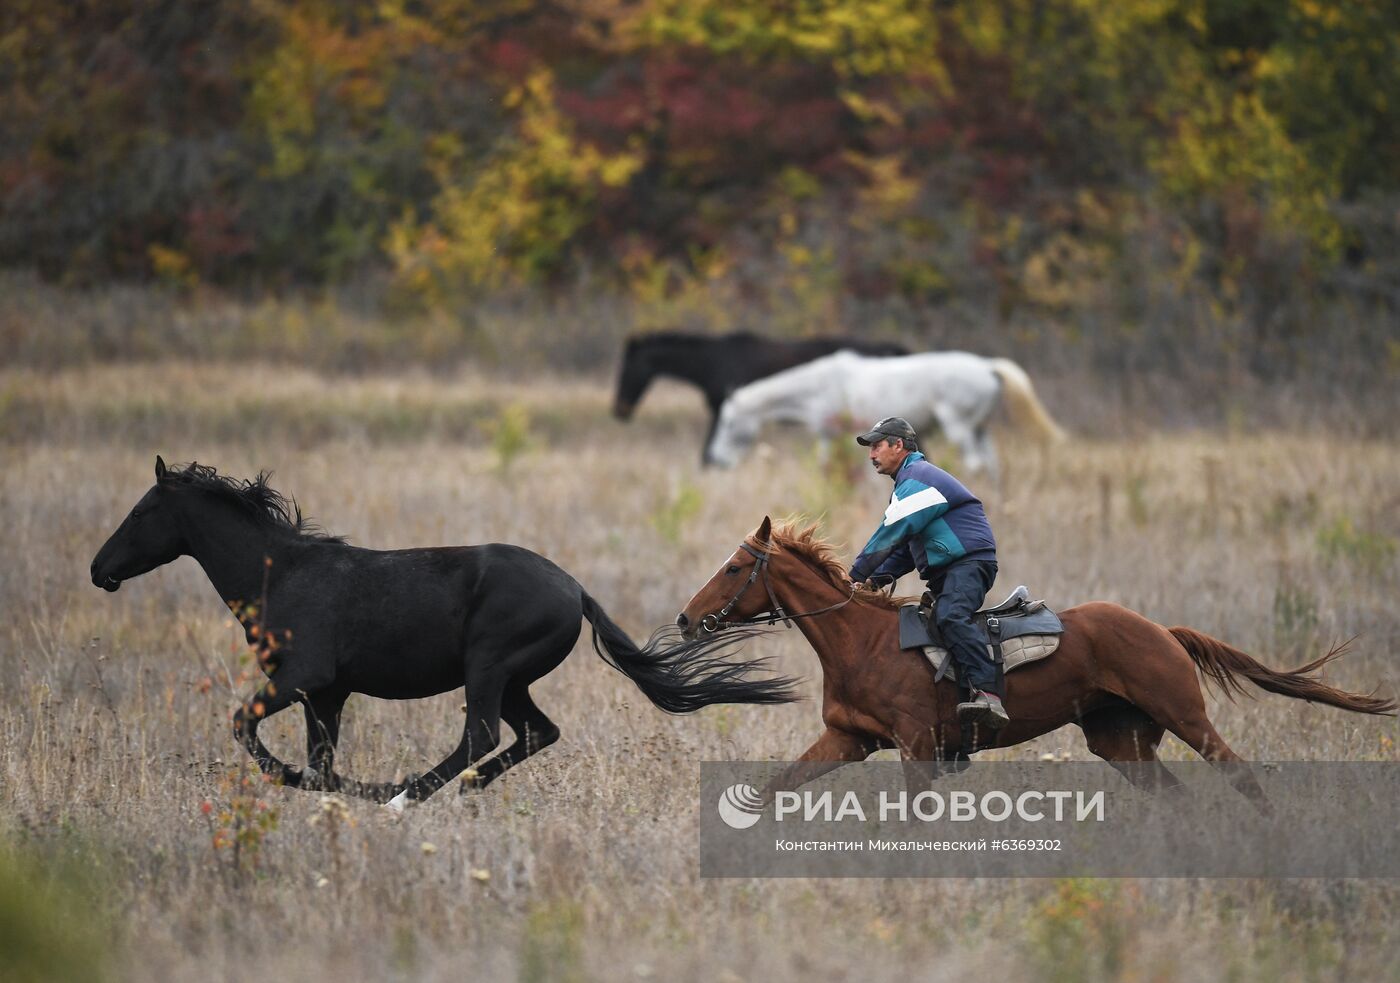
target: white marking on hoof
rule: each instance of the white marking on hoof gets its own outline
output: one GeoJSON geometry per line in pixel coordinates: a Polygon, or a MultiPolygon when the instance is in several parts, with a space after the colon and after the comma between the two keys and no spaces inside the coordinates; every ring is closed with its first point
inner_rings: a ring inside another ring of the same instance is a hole
{"type": "Polygon", "coordinates": [[[407,788],[385,804],[385,808],[397,814],[403,813],[409,801],[407,793],[407,788]]]}

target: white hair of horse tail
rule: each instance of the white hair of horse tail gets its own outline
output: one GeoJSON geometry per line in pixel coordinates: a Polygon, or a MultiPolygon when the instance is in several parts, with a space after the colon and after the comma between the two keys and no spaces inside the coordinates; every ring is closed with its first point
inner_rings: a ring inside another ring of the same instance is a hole
{"type": "Polygon", "coordinates": [[[1005,358],[989,359],[992,369],[1003,382],[1003,397],[1009,413],[1017,424],[1034,428],[1053,441],[1062,442],[1067,439],[1067,434],[1051,417],[1036,395],[1029,376],[1017,363],[1005,358]]]}

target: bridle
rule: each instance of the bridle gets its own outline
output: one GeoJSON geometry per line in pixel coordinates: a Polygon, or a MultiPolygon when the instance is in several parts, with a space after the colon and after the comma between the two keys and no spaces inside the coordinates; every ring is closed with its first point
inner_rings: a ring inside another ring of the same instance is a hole
{"type": "Polygon", "coordinates": [[[763,623],[772,626],[780,620],[790,629],[794,620],[825,614],[843,607],[854,599],[856,587],[853,583],[850,596],[836,603],[814,611],[788,614],[774,593],[768,571],[768,566],[771,554],[756,548],[744,541],[739,547],[755,558],[755,563],[747,580],[719,611],[705,616],[700,621],[700,626],[705,632],[714,633],[727,628],[763,623]],[[725,620],[738,602],[761,575],[771,606],[769,614],[732,621],[725,620]]]}

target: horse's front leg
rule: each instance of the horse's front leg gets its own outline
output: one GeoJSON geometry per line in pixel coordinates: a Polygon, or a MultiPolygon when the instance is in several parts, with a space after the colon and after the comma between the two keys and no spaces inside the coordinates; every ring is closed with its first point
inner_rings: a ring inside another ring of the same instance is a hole
{"type": "Polygon", "coordinates": [[[308,771],[314,774],[323,785],[330,786],[333,778],[334,755],[338,743],[341,715],[346,697],[339,694],[317,694],[302,700],[307,732],[308,771]]]}
{"type": "Polygon", "coordinates": [[[927,790],[941,775],[963,771],[969,764],[967,756],[944,752],[933,728],[921,720],[906,718],[895,729],[895,744],[900,753],[907,790],[912,794],[927,790]]]}
{"type": "Polygon", "coordinates": [[[720,422],[720,413],[723,403],[723,397],[717,401],[710,399],[710,421],[701,448],[701,466],[708,468],[715,463],[711,457],[711,448],[720,422]]]}
{"type": "Polygon", "coordinates": [[[341,714],[349,694],[337,692],[323,692],[308,696],[302,701],[307,731],[308,766],[302,780],[301,788],[334,791],[348,790],[352,794],[363,794],[363,787],[334,773],[334,757],[339,738],[341,714]]]}
{"type": "Polygon", "coordinates": [[[879,748],[874,740],[828,726],[824,732],[797,760],[768,783],[761,794],[765,803],[773,801],[777,792],[793,790],[846,764],[863,760],[879,748]]]}
{"type": "Polygon", "coordinates": [[[324,692],[308,695],[302,700],[307,730],[308,768],[302,775],[298,786],[304,790],[314,790],[338,792],[381,803],[386,802],[401,791],[402,786],[392,783],[365,783],[341,776],[334,771],[334,756],[339,737],[341,712],[348,697],[348,693],[324,692]]]}
{"type": "Polygon", "coordinates": [[[257,735],[257,727],[261,721],[279,712],[305,696],[304,692],[271,680],[240,706],[233,716],[234,733],[239,742],[255,760],[263,773],[273,777],[287,787],[301,787],[303,777],[301,771],[290,767],[270,753],[257,735]]]}

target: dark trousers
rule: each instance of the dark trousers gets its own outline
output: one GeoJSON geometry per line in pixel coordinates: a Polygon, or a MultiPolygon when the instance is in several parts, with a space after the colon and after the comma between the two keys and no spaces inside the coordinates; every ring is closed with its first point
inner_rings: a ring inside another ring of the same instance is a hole
{"type": "Polygon", "coordinates": [[[933,618],[963,678],[975,689],[996,692],[996,669],[980,633],[973,623],[973,614],[981,607],[997,573],[997,563],[993,560],[961,560],[933,574],[929,579],[929,589],[935,599],[933,618]]]}

